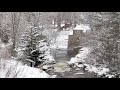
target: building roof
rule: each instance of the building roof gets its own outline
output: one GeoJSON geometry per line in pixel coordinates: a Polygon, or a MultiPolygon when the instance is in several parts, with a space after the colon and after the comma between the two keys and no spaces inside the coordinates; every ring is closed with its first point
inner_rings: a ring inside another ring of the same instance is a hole
{"type": "Polygon", "coordinates": [[[85,31],[90,30],[90,26],[87,24],[79,24],[81,25],[77,25],[69,34],[69,35],[73,35],[73,30],[83,30],[83,32],[87,32],[85,31]]]}
{"type": "Polygon", "coordinates": [[[77,25],[73,30],[84,30],[82,31],[90,30],[90,26],[86,24],[79,24],[81,25],[77,25]]]}

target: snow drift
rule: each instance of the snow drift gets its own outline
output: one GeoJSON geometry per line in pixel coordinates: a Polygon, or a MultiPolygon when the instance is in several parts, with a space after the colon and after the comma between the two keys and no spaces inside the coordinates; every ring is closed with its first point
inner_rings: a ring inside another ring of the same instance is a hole
{"type": "Polygon", "coordinates": [[[15,60],[1,60],[0,63],[0,78],[50,78],[51,76],[45,72],[40,69],[27,66],[22,64],[22,63],[15,60]]]}

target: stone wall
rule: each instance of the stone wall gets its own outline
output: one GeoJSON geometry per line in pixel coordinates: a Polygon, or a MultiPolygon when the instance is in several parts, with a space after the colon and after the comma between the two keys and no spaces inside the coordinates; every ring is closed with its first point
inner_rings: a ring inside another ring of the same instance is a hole
{"type": "Polygon", "coordinates": [[[75,55],[78,54],[80,48],[79,45],[80,47],[81,38],[83,35],[83,31],[81,30],[73,30],[73,35],[69,35],[68,40],[68,55],[73,55],[71,54],[75,55]]]}

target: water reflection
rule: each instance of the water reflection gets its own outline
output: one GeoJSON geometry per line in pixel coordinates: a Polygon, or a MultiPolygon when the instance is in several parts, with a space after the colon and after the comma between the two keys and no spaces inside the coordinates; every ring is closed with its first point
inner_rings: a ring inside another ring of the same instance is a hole
{"type": "Polygon", "coordinates": [[[53,48],[51,49],[51,53],[55,59],[56,61],[63,60],[64,61],[65,60],[69,61],[71,57],[75,57],[75,55],[77,55],[79,53],[79,49],[83,48],[81,47],[79,48],[75,48],[74,50],[60,49],[59,50],[55,48],[53,48]]]}

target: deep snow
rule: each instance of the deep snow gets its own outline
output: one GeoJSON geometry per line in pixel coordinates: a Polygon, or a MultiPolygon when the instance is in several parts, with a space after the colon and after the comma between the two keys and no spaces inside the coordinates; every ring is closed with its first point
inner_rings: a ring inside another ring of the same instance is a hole
{"type": "Polygon", "coordinates": [[[23,65],[22,63],[12,59],[13,60],[1,60],[0,63],[0,78],[51,78],[51,76],[45,72],[40,69],[27,66],[28,65],[23,65]]]}

